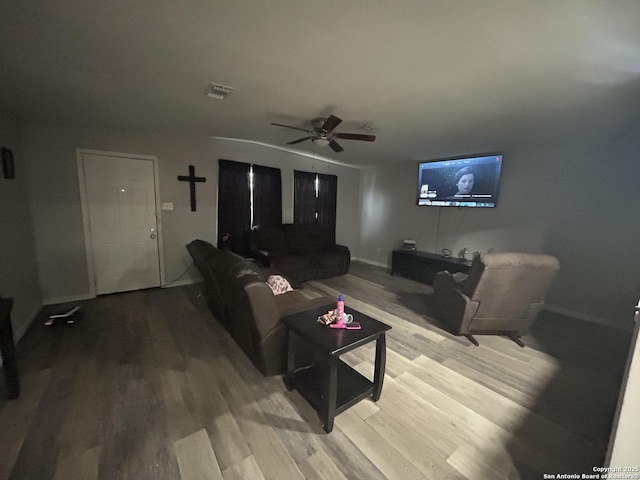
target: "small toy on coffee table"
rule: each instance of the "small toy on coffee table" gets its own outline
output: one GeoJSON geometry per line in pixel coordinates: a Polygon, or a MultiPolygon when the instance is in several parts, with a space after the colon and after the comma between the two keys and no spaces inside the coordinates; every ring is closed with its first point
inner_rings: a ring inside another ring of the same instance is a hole
{"type": "Polygon", "coordinates": [[[328,312],[324,314],[319,316],[317,320],[324,325],[328,325],[333,323],[336,321],[337,317],[336,310],[329,310],[328,312]]]}
{"type": "Polygon", "coordinates": [[[342,322],[338,322],[338,318],[337,309],[329,310],[326,314],[320,315],[317,319],[318,322],[324,325],[328,325],[330,328],[339,329],[356,330],[361,329],[361,325],[357,322],[353,322],[353,315],[349,313],[344,313],[344,318],[342,322]]]}

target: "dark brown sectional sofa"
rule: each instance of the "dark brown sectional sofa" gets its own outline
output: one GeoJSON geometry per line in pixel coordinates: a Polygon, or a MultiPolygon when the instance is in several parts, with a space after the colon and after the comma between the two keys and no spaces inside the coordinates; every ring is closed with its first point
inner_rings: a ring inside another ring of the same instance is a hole
{"type": "Polygon", "coordinates": [[[334,277],[348,273],[350,262],[350,252],[348,247],[336,244],[334,239],[317,225],[311,224],[283,224],[264,227],[249,232],[249,243],[250,255],[267,267],[278,271],[287,276],[290,281],[297,285],[309,280],[334,277]]]}
{"type": "Polygon", "coordinates": [[[228,251],[220,250],[204,240],[194,240],[186,246],[204,280],[205,291],[210,309],[213,315],[227,330],[257,368],[266,376],[283,373],[286,367],[286,331],[280,320],[285,316],[327,305],[327,310],[335,305],[335,299],[324,297],[309,299],[296,289],[276,296],[266,282],[265,273],[254,262],[228,251]]]}

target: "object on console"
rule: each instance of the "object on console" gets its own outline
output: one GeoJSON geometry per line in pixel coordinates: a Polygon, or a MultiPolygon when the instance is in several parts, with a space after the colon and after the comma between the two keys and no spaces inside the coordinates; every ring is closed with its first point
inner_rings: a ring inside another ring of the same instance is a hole
{"type": "Polygon", "coordinates": [[[416,249],[416,241],[412,239],[404,239],[403,241],[402,250],[413,251],[417,250],[416,249]]]}

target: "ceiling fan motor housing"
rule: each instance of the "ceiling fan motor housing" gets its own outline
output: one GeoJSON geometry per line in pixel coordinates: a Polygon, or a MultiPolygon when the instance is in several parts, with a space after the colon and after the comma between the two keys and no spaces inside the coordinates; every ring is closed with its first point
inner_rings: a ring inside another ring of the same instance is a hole
{"type": "Polygon", "coordinates": [[[321,117],[317,117],[312,120],[312,125],[314,130],[317,131],[325,131],[324,128],[323,129],[326,119],[327,118],[321,117]]]}

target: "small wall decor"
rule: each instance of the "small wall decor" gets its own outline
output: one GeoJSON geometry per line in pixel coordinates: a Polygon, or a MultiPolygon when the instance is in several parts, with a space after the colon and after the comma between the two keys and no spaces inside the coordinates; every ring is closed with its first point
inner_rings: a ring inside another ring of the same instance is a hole
{"type": "Polygon", "coordinates": [[[15,179],[15,170],[13,153],[11,149],[2,146],[1,150],[2,164],[3,174],[5,179],[15,179]]]}
{"type": "Polygon", "coordinates": [[[181,175],[177,177],[179,181],[185,181],[189,182],[190,186],[190,195],[191,211],[196,211],[196,182],[206,182],[206,177],[199,177],[195,176],[195,168],[193,165],[189,165],[189,175],[185,176],[181,175]]]}

